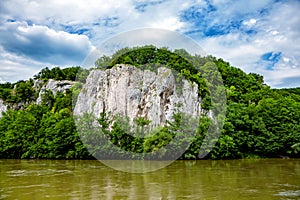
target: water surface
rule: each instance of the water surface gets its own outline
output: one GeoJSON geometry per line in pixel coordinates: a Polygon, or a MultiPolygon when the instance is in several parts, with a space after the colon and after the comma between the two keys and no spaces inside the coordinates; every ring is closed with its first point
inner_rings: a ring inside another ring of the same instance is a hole
{"type": "Polygon", "coordinates": [[[300,160],[294,159],[261,159],[257,160],[239,160],[217,161],[206,160],[192,161],[177,161],[170,165],[160,170],[142,174],[132,173],[117,171],[106,166],[97,161],[86,161],[74,160],[70,161],[60,160],[0,160],[0,199],[18,199],[22,200],[43,199],[73,199],[157,199],[237,199],[241,200],[246,199],[300,199],[300,160]]]}

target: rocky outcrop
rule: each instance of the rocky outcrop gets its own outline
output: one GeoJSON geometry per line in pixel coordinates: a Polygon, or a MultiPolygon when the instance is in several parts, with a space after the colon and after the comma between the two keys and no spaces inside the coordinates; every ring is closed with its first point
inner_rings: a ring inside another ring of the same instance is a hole
{"type": "Polygon", "coordinates": [[[157,73],[147,70],[144,71],[132,66],[124,65],[116,65],[115,67],[105,70],[95,70],[91,71],[78,97],[74,110],[74,115],[80,115],[84,113],[91,113],[98,117],[103,112],[113,115],[119,115],[128,116],[130,120],[141,117],[151,120],[151,127],[154,127],[165,124],[167,120],[172,121],[172,116],[178,112],[182,112],[192,117],[198,116],[201,112],[201,100],[198,96],[198,88],[197,84],[192,84],[186,80],[182,80],[180,85],[175,83],[175,77],[171,70],[163,67],[157,69],[157,73]]]}
{"type": "Polygon", "coordinates": [[[42,86],[41,86],[43,83],[44,82],[40,80],[35,82],[34,87],[35,88],[37,89],[41,87],[38,98],[37,97],[36,103],[39,104],[42,102],[42,95],[45,94],[45,91],[50,90],[55,96],[57,92],[64,92],[69,89],[73,86],[75,82],[71,81],[64,80],[58,81],[51,79],[49,79],[47,83],[42,86]]]}
{"type": "MultiPolygon", "coordinates": [[[[42,101],[42,97],[44,93],[45,95],[45,91],[50,90],[55,96],[57,92],[62,92],[63,94],[66,90],[71,89],[71,88],[75,83],[76,82],[65,80],[58,81],[51,79],[47,80],[49,81],[41,80],[34,80],[34,84],[33,87],[36,92],[40,92],[39,93],[37,100],[35,102],[36,104],[40,104],[42,101]]],[[[33,103],[31,102],[25,102],[11,103],[9,104],[0,99],[0,117],[2,117],[2,112],[6,112],[8,108],[15,110],[23,109],[28,103],[33,103]]],[[[15,91],[16,89],[16,85],[13,90],[15,91]]]]}
{"type": "Polygon", "coordinates": [[[44,85],[45,81],[46,80],[37,79],[35,80],[34,81],[33,89],[36,91],[40,91],[41,87],[44,85]]]}
{"type": "Polygon", "coordinates": [[[7,110],[7,104],[6,106],[1,98],[0,101],[0,117],[2,117],[2,112],[6,112],[7,110]]]}

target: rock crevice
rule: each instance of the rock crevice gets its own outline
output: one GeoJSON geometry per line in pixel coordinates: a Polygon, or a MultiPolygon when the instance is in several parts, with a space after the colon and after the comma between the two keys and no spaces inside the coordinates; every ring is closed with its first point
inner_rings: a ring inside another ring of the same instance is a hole
{"type": "Polygon", "coordinates": [[[192,117],[197,117],[201,111],[201,100],[198,96],[198,88],[197,84],[193,84],[186,80],[182,80],[180,85],[176,84],[174,75],[170,69],[164,67],[158,68],[157,73],[147,70],[144,71],[135,67],[127,65],[116,65],[115,67],[105,70],[95,70],[91,71],[78,97],[74,110],[74,115],[80,115],[84,113],[90,113],[99,118],[101,111],[107,114],[128,116],[132,123],[134,118],[143,117],[151,121],[150,127],[156,127],[165,124],[167,120],[172,122],[172,116],[177,112],[182,112],[192,117]],[[177,94],[177,87],[181,87],[181,94],[177,94]]]}

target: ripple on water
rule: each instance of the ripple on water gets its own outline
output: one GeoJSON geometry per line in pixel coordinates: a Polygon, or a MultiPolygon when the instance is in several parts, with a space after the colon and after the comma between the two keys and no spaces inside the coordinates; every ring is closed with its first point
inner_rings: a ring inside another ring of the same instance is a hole
{"type": "Polygon", "coordinates": [[[62,175],[69,174],[73,172],[72,170],[60,170],[50,169],[46,169],[44,170],[11,170],[7,172],[7,176],[13,177],[28,176],[57,176],[62,175]]]}
{"type": "Polygon", "coordinates": [[[4,194],[4,191],[1,187],[0,189],[0,199],[5,199],[10,195],[4,194]]]}
{"type": "Polygon", "coordinates": [[[34,184],[30,185],[22,185],[14,186],[6,187],[11,190],[13,189],[17,189],[32,188],[37,188],[42,187],[40,188],[50,187],[50,184],[34,184]]]}
{"type": "Polygon", "coordinates": [[[274,195],[274,196],[289,197],[300,197],[300,190],[289,190],[280,192],[279,193],[274,195]]]}
{"type": "Polygon", "coordinates": [[[26,174],[26,170],[10,170],[12,171],[8,171],[7,174],[9,176],[14,176],[12,177],[19,176],[24,176],[26,174]]]}

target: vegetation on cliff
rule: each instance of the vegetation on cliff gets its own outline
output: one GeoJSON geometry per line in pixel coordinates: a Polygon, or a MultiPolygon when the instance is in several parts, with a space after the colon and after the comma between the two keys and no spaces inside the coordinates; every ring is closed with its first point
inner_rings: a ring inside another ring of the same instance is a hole
{"type": "MultiPolygon", "coordinates": [[[[203,105],[210,109],[209,85],[205,82],[203,78],[209,70],[212,65],[216,66],[221,74],[226,91],[227,101],[227,110],[225,122],[221,135],[215,146],[206,158],[217,159],[247,158],[258,157],[300,157],[300,88],[282,89],[273,89],[265,84],[261,75],[253,73],[248,74],[224,61],[211,56],[204,57],[189,54],[184,50],[177,50],[171,51],[165,48],[157,48],[152,46],[121,49],[111,56],[104,56],[95,61],[96,68],[110,68],[119,63],[129,64],[145,69],[154,69],[162,64],[179,72],[187,79],[197,83],[199,87],[199,93],[203,98],[203,105]]],[[[80,85],[75,84],[73,88],[63,93],[59,92],[55,95],[50,91],[44,94],[40,106],[35,103],[38,96],[39,88],[34,88],[34,79],[31,80],[0,84],[0,97],[9,108],[0,119],[0,158],[46,158],[89,159],[93,158],[83,144],[77,132],[72,113],[72,96],[80,91],[80,85]],[[13,106],[18,104],[22,106],[13,106]]],[[[173,133],[166,129],[157,130],[153,136],[143,139],[128,136],[124,130],[124,121],[112,124],[113,129],[106,132],[113,144],[118,144],[123,150],[139,152],[151,152],[162,146],[172,139],[173,133]]],[[[73,67],[64,69],[56,68],[51,69],[45,68],[33,78],[40,79],[45,82],[49,79],[74,81],[81,67],[73,67]]],[[[196,159],[205,134],[211,121],[208,117],[203,117],[200,121],[196,136],[181,159],[196,159]]],[[[99,124],[107,131],[105,127],[109,121],[103,116],[99,120],[99,124]]],[[[88,70],[82,70],[80,79],[84,80],[88,73],[88,70]]],[[[143,127],[142,119],[137,119],[136,123],[143,127]]],[[[172,127],[176,129],[176,124],[172,127]]],[[[105,151],[105,147],[101,147],[105,151]]]]}

